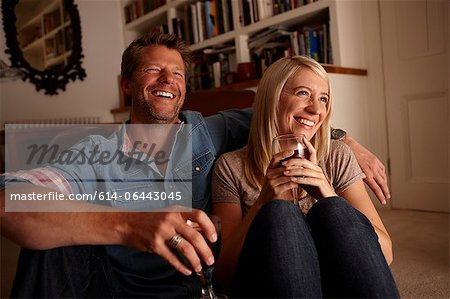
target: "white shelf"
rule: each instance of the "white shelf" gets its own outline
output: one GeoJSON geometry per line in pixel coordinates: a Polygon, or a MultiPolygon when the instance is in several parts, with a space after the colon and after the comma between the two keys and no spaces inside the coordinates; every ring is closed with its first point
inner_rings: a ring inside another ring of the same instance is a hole
{"type": "Polygon", "coordinates": [[[234,40],[236,33],[235,31],[231,31],[226,33],[225,33],[215,37],[208,39],[196,44],[191,45],[190,48],[191,51],[195,51],[206,48],[211,47],[215,45],[217,45],[234,41],[234,40]]]}
{"type": "Polygon", "coordinates": [[[62,62],[66,62],[64,61],[71,55],[72,51],[67,51],[62,54],[55,57],[49,58],[46,60],[45,65],[47,67],[52,66],[58,64],[62,62]]]}
{"type": "Polygon", "coordinates": [[[166,4],[166,5],[160,7],[146,14],[141,17],[136,19],[125,25],[125,30],[138,31],[144,31],[150,27],[162,24],[166,24],[167,20],[166,13],[170,6],[166,4]]]}
{"type": "Polygon", "coordinates": [[[237,30],[237,34],[249,35],[249,36],[261,30],[268,29],[266,28],[278,25],[282,25],[288,27],[297,24],[303,23],[309,19],[324,12],[325,10],[330,8],[333,4],[333,2],[326,0],[321,0],[321,1],[310,3],[312,4],[305,5],[272,17],[264,19],[255,23],[242,27],[237,30]]]}
{"type": "Polygon", "coordinates": [[[22,52],[31,52],[35,51],[37,47],[42,46],[44,39],[42,38],[41,38],[34,40],[34,41],[22,48],[22,52]]]}
{"type": "MultiPolygon", "coordinates": [[[[342,51],[340,47],[347,49],[347,45],[339,45],[340,36],[345,38],[347,29],[352,27],[357,28],[361,25],[361,20],[357,18],[345,19],[345,27],[341,26],[343,18],[347,17],[350,10],[359,5],[357,1],[325,0],[310,3],[242,27],[239,22],[239,10],[240,0],[232,0],[230,10],[233,14],[233,22],[234,30],[219,35],[195,44],[190,45],[191,51],[197,51],[219,45],[224,44],[231,44],[235,46],[235,54],[233,64],[235,67],[238,63],[250,61],[250,51],[248,47],[248,39],[253,35],[267,28],[277,26],[282,26],[288,28],[300,27],[325,16],[328,21],[329,31],[329,37],[332,49],[332,60],[334,65],[340,67],[363,68],[365,67],[352,61],[362,61],[359,56],[353,60],[352,54],[347,51],[342,51]],[[342,65],[341,61],[350,62],[350,65],[342,65]],[[337,19],[339,15],[343,16],[339,23],[337,19]]],[[[189,4],[198,2],[187,0],[167,0],[166,4],[152,11],[129,23],[124,25],[124,36],[125,46],[138,37],[150,28],[164,24],[168,26],[169,32],[173,32],[172,23],[172,17],[179,17],[184,18],[186,14],[182,11],[189,8],[189,4]]],[[[129,0],[122,0],[122,14],[125,15],[124,10],[125,6],[133,2],[129,0]]],[[[185,19],[184,26],[190,26],[185,19]]]]}
{"type": "MultiPolygon", "coordinates": [[[[38,5],[38,7],[32,10],[33,14],[30,19],[23,24],[18,26],[18,32],[19,32],[25,29],[30,26],[40,23],[41,19],[43,15],[50,12],[54,10],[58,7],[60,1],[56,0],[52,0],[54,1],[41,1],[38,5]]],[[[24,7],[24,12],[22,13],[16,13],[16,15],[24,15],[29,14],[30,9],[29,11],[28,9],[24,7]]]]}

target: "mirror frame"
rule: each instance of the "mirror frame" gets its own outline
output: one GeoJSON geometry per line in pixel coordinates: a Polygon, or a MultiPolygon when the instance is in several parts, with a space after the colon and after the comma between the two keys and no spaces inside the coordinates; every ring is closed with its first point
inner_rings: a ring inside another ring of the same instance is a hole
{"type": "Polygon", "coordinates": [[[74,81],[77,79],[82,80],[86,77],[86,73],[81,64],[84,57],[82,53],[81,40],[81,30],[80,19],[77,7],[73,0],[63,0],[64,7],[67,11],[71,21],[73,44],[73,48],[67,64],[62,69],[56,70],[39,70],[30,65],[24,57],[18,41],[17,34],[15,8],[20,0],[3,0],[1,5],[3,20],[3,25],[6,38],[6,48],[5,53],[10,55],[11,66],[19,68],[23,71],[22,81],[28,80],[35,85],[37,91],[43,89],[46,95],[57,95],[59,90],[65,90],[69,80],[74,81]]]}

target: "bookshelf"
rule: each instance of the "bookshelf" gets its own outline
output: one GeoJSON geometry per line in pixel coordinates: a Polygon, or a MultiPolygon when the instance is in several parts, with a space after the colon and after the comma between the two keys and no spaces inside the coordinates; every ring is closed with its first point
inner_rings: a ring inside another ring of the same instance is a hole
{"type": "Polygon", "coordinates": [[[344,41],[350,40],[355,28],[361,27],[361,20],[357,18],[349,18],[343,23],[341,19],[354,11],[354,1],[320,0],[200,0],[196,1],[190,0],[122,0],[122,10],[125,46],[144,33],[151,30],[158,30],[177,34],[187,41],[196,61],[191,68],[191,78],[207,76],[208,82],[189,82],[193,90],[217,87],[228,83],[237,83],[238,64],[251,62],[256,70],[256,77],[248,80],[257,79],[271,61],[283,55],[305,55],[314,56],[310,52],[311,45],[305,35],[314,34],[318,36],[316,42],[322,54],[316,53],[316,60],[328,66],[327,71],[337,73],[345,69],[345,74],[363,75],[367,73],[364,69],[362,53],[355,53],[344,41]],[[271,53],[272,49],[258,49],[251,46],[255,37],[269,30],[278,29],[285,32],[285,37],[278,45],[279,52],[271,53]],[[205,15],[213,16],[215,26],[208,26],[205,15]],[[212,69],[219,61],[220,71],[212,69]],[[209,65],[209,70],[202,69],[202,65],[209,65]],[[288,36],[292,38],[289,46],[288,36]],[[303,39],[303,52],[302,45],[299,38],[303,39]],[[294,42],[299,45],[294,49],[294,42]],[[282,50],[289,48],[289,53],[282,50]],[[224,60],[226,69],[222,65],[224,60]],[[216,78],[220,72],[220,79],[216,78]]]}
{"type": "Polygon", "coordinates": [[[25,1],[23,5],[19,4],[17,9],[22,11],[16,15],[24,16],[17,19],[18,36],[18,40],[24,56],[27,61],[36,69],[41,70],[56,68],[60,67],[66,64],[71,52],[72,45],[71,44],[71,23],[70,18],[64,8],[63,0],[53,0],[51,1],[25,1]]]}

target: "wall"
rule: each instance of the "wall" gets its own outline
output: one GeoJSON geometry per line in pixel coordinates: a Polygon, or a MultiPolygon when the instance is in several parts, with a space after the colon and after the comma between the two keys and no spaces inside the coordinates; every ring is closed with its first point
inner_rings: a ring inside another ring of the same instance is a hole
{"type": "MultiPolygon", "coordinates": [[[[122,20],[119,0],[75,0],[80,14],[81,24],[83,53],[85,57],[82,64],[88,76],[82,81],[70,82],[66,87],[66,91],[54,96],[45,95],[42,91],[37,92],[33,84],[19,80],[12,82],[1,82],[0,95],[0,123],[2,124],[6,121],[29,119],[44,119],[63,118],[87,116],[94,117],[98,116],[102,122],[112,122],[113,118],[109,111],[119,106],[119,96],[117,78],[120,72],[121,54],[124,49],[123,34],[121,24],[122,20]]],[[[1,30],[0,43],[0,58],[9,62],[9,57],[4,53],[5,47],[5,38],[3,30],[1,30]]]]}

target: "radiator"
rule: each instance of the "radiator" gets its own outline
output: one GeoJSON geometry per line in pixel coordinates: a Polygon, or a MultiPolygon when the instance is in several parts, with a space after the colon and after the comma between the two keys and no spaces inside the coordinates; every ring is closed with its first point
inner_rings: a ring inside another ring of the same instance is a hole
{"type": "Polygon", "coordinates": [[[100,123],[100,116],[84,116],[82,117],[77,117],[59,118],[41,119],[35,120],[37,119],[6,121],[3,126],[7,124],[20,124],[20,128],[33,127],[44,127],[54,125],[61,125],[68,124],[66,125],[79,124],[96,124],[100,123]]]}

